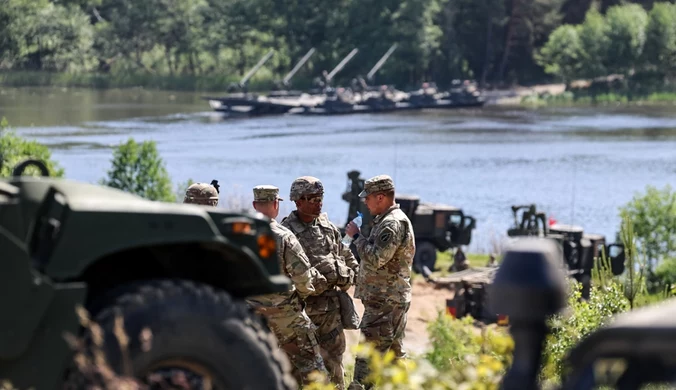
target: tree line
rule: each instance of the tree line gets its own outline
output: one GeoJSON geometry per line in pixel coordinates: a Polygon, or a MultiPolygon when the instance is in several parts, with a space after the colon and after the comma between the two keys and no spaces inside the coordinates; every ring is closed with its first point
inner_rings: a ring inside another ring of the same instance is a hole
{"type": "MultiPolygon", "coordinates": [[[[634,68],[644,43],[664,39],[657,51],[674,46],[670,28],[675,26],[665,5],[653,8],[653,0],[637,0],[625,8],[613,8],[620,0],[338,0],[330,2],[319,0],[287,1],[264,0],[0,0],[0,70],[106,74],[137,74],[198,77],[227,74],[234,80],[240,78],[271,48],[277,53],[255,77],[268,80],[281,79],[312,46],[317,51],[293,81],[306,82],[333,68],[355,47],[360,50],[336,78],[336,82],[347,82],[356,75],[365,75],[394,42],[399,47],[376,76],[376,82],[406,87],[433,80],[443,86],[455,79],[474,79],[483,84],[531,83],[634,68]],[[593,45],[604,46],[606,41],[594,39],[594,33],[605,38],[611,47],[603,53],[593,50],[593,45]],[[651,31],[657,34],[654,39],[642,38],[651,31]],[[596,14],[586,14],[589,9],[598,10],[596,14]]],[[[667,59],[651,63],[661,69],[672,65],[667,59]]]]}
{"type": "Polygon", "coordinates": [[[653,4],[649,12],[637,4],[618,5],[610,7],[604,15],[593,9],[587,12],[583,23],[577,25],[567,24],[558,27],[552,32],[544,46],[535,58],[546,71],[567,82],[577,79],[591,79],[614,74],[629,76],[640,74],[658,74],[668,79],[672,79],[676,71],[676,4],[663,2],[653,4]]]}

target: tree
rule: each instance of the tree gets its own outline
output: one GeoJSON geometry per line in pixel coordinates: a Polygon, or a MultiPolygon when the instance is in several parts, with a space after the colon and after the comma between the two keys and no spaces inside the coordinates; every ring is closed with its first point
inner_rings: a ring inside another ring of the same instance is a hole
{"type": "Polygon", "coordinates": [[[131,138],[127,142],[118,146],[113,152],[112,167],[107,173],[107,178],[101,181],[101,184],[132,193],[151,200],[170,202],[175,202],[175,195],[172,189],[171,181],[167,172],[163,161],[159,155],[154,141],[145,141],[139,144],[131,138]]]}
{"type": "Polygon", "coordinates": [[[546,72],[555,75],[559,77],[568,83],[579,73],[579,58],[581,51],[581,46],[577,28],[570,25],[563,25],[554,30],[550,36],[549,39],[537,57],[539,63],[544,67],[546,72]]]}
{"type": "MultiPolygon", "coordinates": [[[[51,176],[60,177],[64,176],[64,169],[60,167],[56,161],[52,160],[51,153],[47,147],[35,141],[28,141],[17,135],[9,129],[8,121],[3,117],[0,121],[0,177],[9,177],[15,165],[26,159],[31,158],[40,160],[46,164],[51,176]]],[[[40,174],[37,169],[33,167],[29,167],[23,174],[35,176],[40,174]]]]}
{"type": "Polygon", "coordinates": [[[584,22],[580,26],[578,31],[581,49],[580,56],[580,76],[584,77],[593,78],[607,75],[606,62],[607,64],[607,49],[609,45],[608,32],[608,27],[603,16],[594,7],[587,12],[584,22]]]}
{"type": "Polygon", "coordinates": [[[635,69],[642,55],[646,39],[645,29],[648,22],[648,17],[644,8],[637,4],[627,4],[619,6],[613,6],[608,9],[605,19],[608,26],[608,36],[609,40],[608,53],[608,58],[613,60],[608,65],[610,71],[628,75],[635,69]]]}
{"type": "Polygon", "coordinates": [[[650,270],[655,269],[656,264],[667,257],[676,257],[676,191],[672,191],[671,185],[667,185],[662,190],[652,186],[647,186],[645,194],[636,194],[630,202],[620,208],[620,214],[623,219],[628,218],[632,223],[637,241],[638,250],[646,254],[650,270]]]}
{"type": "Polygon", "coordinates": [[[646,63],[666,72],[673,74],[676,67],[676,4],[664,3],[656,3],[649,14],[649,18],[646,30],[646,41],[644,55],[644,59],[646,63]]]}

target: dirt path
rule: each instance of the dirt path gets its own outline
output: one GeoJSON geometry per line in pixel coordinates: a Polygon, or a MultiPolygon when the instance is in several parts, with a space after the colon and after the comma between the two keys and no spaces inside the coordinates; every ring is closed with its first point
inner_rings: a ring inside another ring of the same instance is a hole
{"type": "MultiPolygon", "coordinates": [[[[428,334],[426,328],[429,321],[434,320],[439,310],[444,310],[447,299],[451,299],[453,295],[451,291],[446,289],[435,289],[435,287],[427,283],[422,278],[418,278],[413,282],[412,295],[412,300],[408,315],[408,320],[404,342],[404,346],[409,353],[415,355],[423,353],[429,348],[428,334]]],[[[355,330],[346,330],[347,346],[347,351],[345,355],[344,362],[345,366],[354,364],[354,358],[352,352],[352,348],[357,344],[359,336],[359,331],[355,330]]],[[[363,314],[363,307],[360,300],[354,300],[356,308],[360,316],[363,314]]],[[[354,287],[348,291],[353,296],[354,287]]]]}

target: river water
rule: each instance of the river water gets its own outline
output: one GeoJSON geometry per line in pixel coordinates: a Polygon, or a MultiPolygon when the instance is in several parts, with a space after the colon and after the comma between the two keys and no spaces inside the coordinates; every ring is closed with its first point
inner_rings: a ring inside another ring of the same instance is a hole
{"type": "MultiPolygon", "coordinates": [[[[95,182],[107,175],[114,146],[128,138],[156,141],[175,186],[189,178],[199,182],[218,179],[221,184],[221,207],[247,207],[252,198],[251,188],[258,184],[275,184],[287,198],[291,182],[300,175],[319,176],[326,189],[324,209],[337,225],[345,224],[348,204],[340,198],[347,185],[347,172],[356,168],[365,178],[383,173],[393,176],[399,193],[420,195],[421,200],[458,206],[478,220],[470,250],[487,251],[496,237],[504,236],[512,221],[510,205],[533,203],[559,221],[583,226],[587,232],[605,234],[612,242],[619,227],[618,208],[647,186],[676,185],[676,106],[579,108],[523,108],[488,106],[481,109],[328,117],[275,117],[252,119],[224,119],[212,111],[199,94],[132,90],[101,90],[26,88],[0,90],[0,117],[4,115],[19,134],[48,145],[70,179],[95,182]]],[[[280,218],[294,208],[288,200],[283,204],[280,218]]]]}

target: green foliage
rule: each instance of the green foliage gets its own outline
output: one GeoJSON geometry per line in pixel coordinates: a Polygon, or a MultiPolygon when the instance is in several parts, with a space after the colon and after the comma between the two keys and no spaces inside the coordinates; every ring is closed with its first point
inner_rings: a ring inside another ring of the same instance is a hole
{"type": "MultiPolygon", "coordinates": [[[[9,177],[15,165],[26,159],[31,158],[41,160],[46,164],[51,176],[58,177],[63,177],[64,171],[56,161],[52,160],[51,153],[47,147],[35,141],[29,141],[15,134],[9,127],[7,120],[3,117],[0,121],[0,177],[9,177]]],[[[39,171],[34,167],[28,167],[23,175],[39,176],[39,171]]]]}
{"type": "Polygon", "coordinates": [[[639,257],[639,253],[637,252],[636,239],[633,228],[633,224],[631,220],[625,217],[622,222],[620,232],[620,236],[623,246],[625,258],[625,275],[624,290],[625,296],[628,300],[631,308],[636,307],[637,298],[643,295],[646,291],[646,266],[644,257],[639,257]]]}
{"type": "MultiPolygon", "coordinates": [[[[369,344],[361,344],[355,347],[356,355],[368,359],[370,363],[370,378],[378,389],[389,390],[422,389],[448,390],[453,389],[497,389],[500,381],[511,361],[514,344],[505,329],[494,326],[485,327],[479,333],[469,317],[459,320],[440,312],[436,320],[429,325],[433,345],[431,351],[425,356],[418,356],[396,361],[392,350],[382,355],[369,344]]],[[[314,383],[304,387],[305,390],[326,390],[333,389],[332,385],[324,384],[322,376],[318,376],[314,383]]]]}
{"type": "Polygon", "coordinates": [[[563,25],[554,30],[550,36],[546,46],[544,46],[537,58],[538,62],[544,66],[546,72],[556,75],[561,78],[566,82],[570,82],[579,73],[580,59],[582,48],[577,28],[569,25],[563,25]]]}
{"type": "Polygon", "coordinates": [[[668,3],[655,3],[649,14],[649,18],[646,30],[646,44],[644,54],[644,58],[647,63],[653,64],[657,67],[666,71],[673,75],[674,69],[674,64],[676,64],[676,4],[668,3]]]}
{"type": "Polygon", "coordinates": [[[173,202],[177,199],[172,189],[171,182],[163,161],[159,155],[154,141],[145,141],[139,144],[131,138],[125,143],[121,144],[114,150],[111,169],[107,173],[107,178],[101,181],[101,184],[132,193],[151,200],[173,202]]]}
{"type": "Polygon", "coordinates": [[[605,94],[620,91],[632,99],[634,94],[643,97],[667,88],[666,84],[659,77],[647,84],[635,75],[650,74],[673,77],[676,66],[676,5],[667,3],[655,3],[649,14],[640,4],[626,3],[609,7],[605,15],[600,14],[594,7],[588,11],[582,24],[578,25],[562,25],[553,32],[536,57],[546,72],[566,81],[573,79],[603,77],[613,73],[626,76],[625,81],[607,91],[597,91],[594,95],[605,94]],[[628,82],[634,79],[638,80],[633,85],[628,82]]]}
{"type": "Polygon", "coordinates": [[[653,186],[647,186],[644,193],[635,194],[632,200],[620,208],[620,216],[624,219],[631,221],[636,237],[638,250],[645,254],[649,262],[649,268],[653,270],[659,261],[668,257],[676,257],[676,193],[669,184],[660,190],[653,186]]]}
{"type": "Polygon", "coordinates": [[[655,276],[660,280],[666,291],[668,295],[676,295],[676,258],[667,258],[662,261],[655,269],[655,276]]]}
{"type": "Polygon", "coordinates": [[[544,351],[543,362],[544,366],[541,379],[554,383],[559,383],[563,369],[563,359],[570,349],[586,336],[607,322],[614,315],[629,310],[629,303],[624,295],[623,286],[616,280],[610,278],[604,284],[592,285],[589,301],[581,300],[581,284],[573,281],[570,286],[571,287],[568,300],[568,306],[564,313],[553,315],[549,322],[552,331],[547,339],[544,351]]]}
{"type": "MultiPolygon", "coordinates": [[[[398,49],[376,76],[375,82],[407,87],[418,86],[420,82],[433,80],[445,87],[453,79],[474,78],[484,82],[547,82],[547,73],[563,78],[604,76],[609,71],[629,72],[640,63],[664,72],[674,70],[673,9],[660,3],[648,14],[637,4],[610,7],[605,16],[591,10],[582,26],[561,26],[561,21],[583,12],[565,0],[535,0],[520,3],[517,11],[505,0],[373,0],[366,6],[359,0],[339,0],[328,5],[323,1],[284,2],[269,0],[60,0],[0,0],[0,70],[64,72],[78,76],[65,79],[76,86],[123,87],[134,83],[148,87],[205,90],[217,89],[215,80],[228,80],[217,87],[221,89],[240,79],[268,50],[275,49],[275,54],[251,80],[252,88],[266,89],[282,77],[307,50],[314,46],[316,53],[293,79],[296,88],[309,88],[314,78],[331,69],[354,47],[360,51],[333,80],[343,85],[359,74],[363,75],[394,42],[399,44],[398,49]]],[[[13,84],[64,83],[63,76],[37,77],[39,81],[17,76],[0,78],[13,84]]]]}

